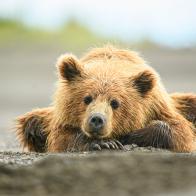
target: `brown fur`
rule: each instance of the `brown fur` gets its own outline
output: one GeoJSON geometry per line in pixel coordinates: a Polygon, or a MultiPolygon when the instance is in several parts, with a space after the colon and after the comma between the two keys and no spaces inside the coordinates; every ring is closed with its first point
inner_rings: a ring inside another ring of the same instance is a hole
{"type": "Polygon", "coordinates": [[[51,114],[53,113],[53,108],[51,107],[47,107],[49,108],[36,109],[21,116],[17,118],[16,131],[19,141],[22,145],[25,150],[26,148],[30,151],[34,151],[45,152],[47,149],[45,143],[46,145],[47,134],[46,130],[50,121],[51,114]],[[40,141],[39,143],[38,145],[38,140],[40,141]]]}
{"type": "Polygon", "coordinates": [[[173,148],[173,144],[170,126],[166,123],[162,121],[160,121],[156,120],[158,121],[153,121],[146,127],[139,130],[135,130],[128,134],[120,138],[120,140],[123,145],[128,144],[132,144],[130,143],[136,144],[139,146],[144,146],[142,147],[150,146],[157,147],[155,148],[171,149],[173,148]]]}
{"type": "Polygon", "coordinates": [[[89,130],[88,123],[89,116],[93,113],[98,112],[105,116],[107,121],[99,139],[117,139],[129,134],[129,142],[133,141],[142,145],[151,145],[158,143],[155,147],[160,147],[179,152],[190,152],[195,150],[194,142],[195,138],[194,131],[195,131],[196,101],[195,95],[174,95],[170,96],[165,90],[161,83],[158,75],[150,66],[146,65],[145,61],[135,53],[127,50],[122,50],[111,47],[100,48],[95,49],[79,60],[72,55],[64,55],[59,58],[57,65],[59,75],[58,86],[54,98],[54,102],[51,108],[31,112],[19,118],[17,132],[22,144],[30,150],[40,151],[34,147],[35,143],[28,141],[25,132],[38,129],[47,136],[47,141],[45,147],[45,151],[56,152],[66,151],[75,149],[80,150],[86,150],[92,137],[89,130]],[[40,119],[39,129],[36,124],[29,127],[27,124],[33,116],[40,119]],[[118,109],[112,109],[111,102],[114,99],[118,101],[120,105],[118,109]],[[83,102],[84,98],[90,95],[93,100],[88,106],[83,102]]]}
{"type": "Polygon", "coordinates": [[[195,94],[191,94],[175,93],[171,95],[171,96],[174,101],[174,103],[179,112],[184,116],[191,122],[193,123],[196,128],[196,96],[195,94]]]}

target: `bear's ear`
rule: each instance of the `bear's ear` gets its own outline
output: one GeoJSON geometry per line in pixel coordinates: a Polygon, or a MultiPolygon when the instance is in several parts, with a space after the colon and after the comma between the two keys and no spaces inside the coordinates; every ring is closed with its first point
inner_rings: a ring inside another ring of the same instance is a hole
{"type": "Polygon", "coordinates": [[[66,80],[69,81],[73,81],[78,78],[81,77],[82,77],[82,68],[77,58],[71,54],[68,54],[60,56],[57,62],[57,67],[59,74],[61,78],[66,80]]]}
{"type": "Polygon", "coordinates": [[[156,83],[156,79],[155,75],[151,72],[147,70],[143,72],[141,72],[138,74],[132,79],[133,83],[133,87],[137,89],[137,90],[141,95],[143,97],[149,92],[152,90],[156,83]]]}

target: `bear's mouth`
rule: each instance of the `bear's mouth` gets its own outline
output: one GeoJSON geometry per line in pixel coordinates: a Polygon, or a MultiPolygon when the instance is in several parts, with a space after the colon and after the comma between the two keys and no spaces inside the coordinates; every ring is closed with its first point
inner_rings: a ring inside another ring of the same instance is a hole
{"type": "Polygon", "coordinates": [[[94,131],[87,129],[82,128],[82,132],[88,137],[94,139],[102,139],[107,137],[111,134],[107,131],[105,130],[103,130],[100,132],[94,131]]]}
{"type": "Polygon", "coordinates": [[[102,133],[98,133],[94,131],[90,131],[92,132],[89,132],[91,138],[99,139],[100,137],[100,139],[105,137],[105,134],[102,133]]]}
{"type": "Polygon", "coordinates": [[[99,139],[106,137],[104,133],[100,133],[93,131],[86,130],[82,129],[83,133],[90,138],[99,139]]]}

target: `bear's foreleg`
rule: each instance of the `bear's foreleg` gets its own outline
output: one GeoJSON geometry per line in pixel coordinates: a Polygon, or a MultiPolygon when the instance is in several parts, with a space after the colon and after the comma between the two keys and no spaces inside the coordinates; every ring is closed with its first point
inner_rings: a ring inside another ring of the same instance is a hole
{"type": "Polygon", "coordinates": [[[48,124],[48,120],[47,120],[50,115],[52,111],[52,108],[48,107],[50,108],[37,109],[27,113],[17,118],[16,123],[16,133],[20,143],[24,149],[26,149],[29,151],[42,152],[46,152],[46,148],[47,132],[45,131],[48,124]]]}
{"type": "Polygon", "coordinates": [[[123,136],[119,139],[122,144],[125,145],[132,144],[136,144],[141,147],[145,147],[150,146],[157,148],[168,149],[172,149],[173,147],[172,137],[171,132],[169,125],[165,122],[161,121],[153,121],[153,122],[148,125],[150,126],[141,129],[135,130],[123,136]]]}
{"type": "Polygon", "coordinates": [[[136,144],[141,147],[142,147],[153,146],[151,147],[166,149],[178,152],[190,152],[194,150],[195,150],[193,146],[194,142],[194,136],[193,129],[190,128],[188,124],[178,121],[173,122],[157,121],[152,121],[147,127],[137,130],[133,131],[126,135],[125,135],[119,139],[120,141],[123,145],[132,144],[136,144]]]}

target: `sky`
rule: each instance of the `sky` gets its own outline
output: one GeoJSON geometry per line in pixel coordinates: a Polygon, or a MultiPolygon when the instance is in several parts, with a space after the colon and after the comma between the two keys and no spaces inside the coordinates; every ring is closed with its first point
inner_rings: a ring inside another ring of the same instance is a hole
{"type": "Polygon", "coordinates": [[[137,41],[143,39],[150,39],[160,44],[177,47],[179,46],[188,47],[196,43],[196,0],[32,0],[34,1],[26,0],[0,0],[0,17],[18,19],[22,20],[27,25],[50,29],[54,29],[58,28],[71,18],[75,18],[80,22],[86,25],[91,29],[99,34],[103,35],[116,37],[126,41],[137,41]]]}

